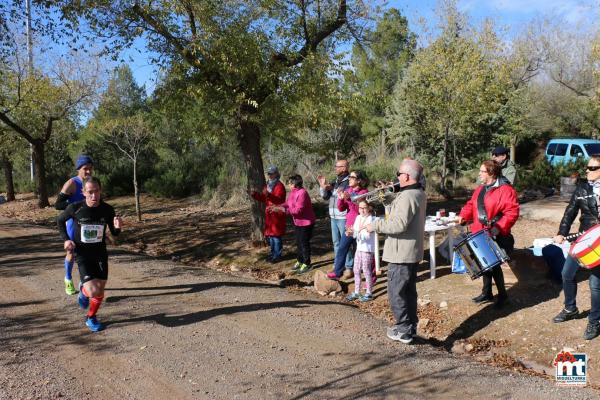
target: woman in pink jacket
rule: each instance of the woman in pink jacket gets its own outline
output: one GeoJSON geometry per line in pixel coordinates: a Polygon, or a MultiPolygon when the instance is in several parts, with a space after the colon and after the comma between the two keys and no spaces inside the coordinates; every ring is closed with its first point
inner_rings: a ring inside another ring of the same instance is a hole
{"type": "Polygon", "coordinates": [[[314,225],[316,220],[309,194],[303,187],[303,178],[299,175],[293,175],[287,181],[290,192],[285,203],[281,206],[292,216],[297,248],[297,261],[291,270],[300,274],[308,271],[312,268],[311,263],[311,254],[310,241],[312,237],[314,225]]]}
{"type": "Polygon", "coordinates": [[[351,265],[346,275],[344,274],[346,256],[349,251],[353,251],[352,247],[356,244],[353,235],[353,226],[358,213],[358,205],[353,202],[354,197],[362,194],[367,193],[368,179],[367,174],[359,170],[353,170],[349,176],[349,186],[344,192],[339,194],[337,206],[339,211],[347,211],[346,220],[346,234],[342,236],[334,260],[334,270],[327,274],[328,278],[336,280],[344,276],[350,278],[353,276],[352,269],[351,265]]]}

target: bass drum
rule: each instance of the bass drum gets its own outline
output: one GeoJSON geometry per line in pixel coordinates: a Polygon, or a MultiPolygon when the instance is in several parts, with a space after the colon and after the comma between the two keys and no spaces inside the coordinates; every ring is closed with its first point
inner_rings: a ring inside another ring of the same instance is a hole
{"type": "Polygon", "coordinates": [[[594,226],[583,233],[571,246],[569,253],[572,257],[576,259],[581,266],[588,269],[592,269],[600,265],[600,224],[594,226]]]}

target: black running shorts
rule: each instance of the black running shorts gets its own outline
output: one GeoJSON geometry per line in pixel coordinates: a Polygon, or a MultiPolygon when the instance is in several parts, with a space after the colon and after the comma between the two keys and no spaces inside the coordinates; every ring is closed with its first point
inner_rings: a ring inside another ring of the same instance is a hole
{"type": "Polygon", "coordinates": [[[107,252],[94,253],[78,252],[76,256],[81,282],[84,283],[94,279],[107,280],[108,276],[108,256],[107,252]]]}

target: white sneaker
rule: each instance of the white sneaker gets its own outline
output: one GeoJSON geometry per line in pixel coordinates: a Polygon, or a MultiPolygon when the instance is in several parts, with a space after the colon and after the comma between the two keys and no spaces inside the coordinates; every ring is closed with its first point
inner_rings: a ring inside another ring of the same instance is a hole
{"type": "Polygon", "coordinates": [[[399,341],[406,344],[410,344],[413,340],[413,335],[409,333],[403,333],[399,332],[397,328],[388,327],[387,330],[387,337],[395,341],[399,341]]]}

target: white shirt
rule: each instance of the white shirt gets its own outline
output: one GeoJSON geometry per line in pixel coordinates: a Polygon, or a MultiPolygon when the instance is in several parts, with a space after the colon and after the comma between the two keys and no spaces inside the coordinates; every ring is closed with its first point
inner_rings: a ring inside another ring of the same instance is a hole
{"type": "Polygon", "coordinates": [[[359,214],[356,218],[353,228],[353,236],[356,240],[356,251],[361,251],[365,252],[374,253],[375,245],[375,232],[369,233],[366,229],[366,225],[374,223],[378,218],[371,215],[364,217],[359,214]]]}

